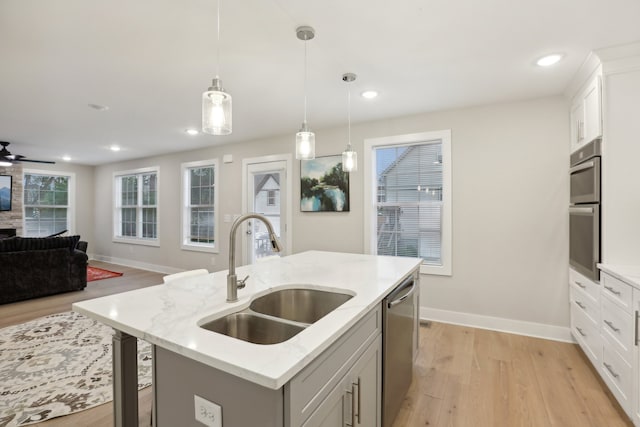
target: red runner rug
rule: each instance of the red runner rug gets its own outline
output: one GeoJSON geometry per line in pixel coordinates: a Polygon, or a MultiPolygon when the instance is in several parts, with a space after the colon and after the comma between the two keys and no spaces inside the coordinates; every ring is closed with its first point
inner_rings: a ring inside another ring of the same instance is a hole
{"type": "Polygon", "coordinates": [[[87,282],[105,279],[122,276],[124,274],[119,272],[115,272],[91,266],[87,266],[87,282]]]}

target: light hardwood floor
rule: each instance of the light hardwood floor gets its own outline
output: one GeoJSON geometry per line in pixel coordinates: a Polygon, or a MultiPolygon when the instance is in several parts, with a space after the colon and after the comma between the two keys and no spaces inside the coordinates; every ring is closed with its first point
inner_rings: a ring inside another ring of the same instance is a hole
{"type": "Polygon", "coordinates": [[[577,345],[498,332],[432,322],[420,328],[420,351],[411,387],[393,427],[417,426],[444,427],[546,427],[598,427],[634,427],[609,392],[577,345]]]}
{"type": "MultiPolygon", "coordinates": [[[[622,411],[576,345],[471,328],[432,322],[429,326],[422,326],[420,330],[420,351],[412,385],[393,427],[546,427],[613,427],[617,426],[632,427],[631,423],[622,411]]],[[[162,282],[162,274],[91,261],[91,265],[125,273],[122,277],[90,282],[85,290],[6,305],[0,305],[0,327],[21,323],[49,314],[71,310],[73,302],[158,284],[162,282]]],[[[79,413],[38,424],[43,427],[109,427],[113,425],[112,404],[108,403],[79,413]]],[[[151,392],[150,386],[139,393],[140,426],[150,426],[151,392]]]]}

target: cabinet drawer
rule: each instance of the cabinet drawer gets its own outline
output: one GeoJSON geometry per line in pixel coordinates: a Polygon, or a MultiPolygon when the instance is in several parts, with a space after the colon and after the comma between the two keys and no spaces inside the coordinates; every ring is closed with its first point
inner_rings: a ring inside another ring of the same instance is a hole
{"type": "Polygon", "coordinates": [[[577,306],[578,310],[580,310],[592,321],[594,326],[599,327],[600,323],[600,310],[597,302],[593,301],[587,294],[579,289],[572,286],[570,289],[570,300],[571,304],[577,306]]]}
{"type": "Polygon", "coordinates": [[[289,420],[288,425],[292,426],[301,425],[339,382],[367,347],[381,332],[381,311],[380,306],[369,313],[335,343],[320,355],[292,379],[285,387],[285,402],[289,402],[285,410],[285,418],[289,420]]]}
{"type": "Polygon", "coordinates": [[[601,288],[600,284],[589,279],[584,276],[576,271],[570,268],[569,273],[569,281],[571,286],[584,292],[595,302],[600,302],[600,293],[601,288]]]}
{"type": "Polygon", "coordinates": [[[602,303],[602,320],[601,329],[603,336],[605,336],[619,354],[630,364],[633,359],[633,342],[634,324],[632,316],[623,310],[607,298],[603,298],[602,303]]]}
{"type": "Polygon", "coordinates": [[[571,323],[572,335],[574,336],[584,352],[589,358],[594,366],[599,366],[602,359],[602,341],[598,326],[594,325],[592,320],[576,305],[572,303],[571,308],[571,323]]]}
{"type": "Polygon", "coordinates": [[[616,278],[603,272],[601,275],[602,287],[603,294],[607,296],[627,312],[631,314],[632,308],[632,288],[631,286],[616,278]]]}
{"type": "Polygon", "coordinates": [[[632,369],[617,353],[604,345],[602,363],[600,366],[601,375],[620,404],[627,414],[630,415],[632,403],[631,398],[633,380],[632,369]]]}

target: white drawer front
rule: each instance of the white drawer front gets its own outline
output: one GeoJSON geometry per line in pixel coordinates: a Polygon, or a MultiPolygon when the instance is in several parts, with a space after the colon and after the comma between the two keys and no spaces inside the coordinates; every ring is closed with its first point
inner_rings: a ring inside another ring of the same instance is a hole
{"type": "Polygon", "coordinates": [[[585,353],[590,359],[594,366],[599,366],[602,359],[602,341],[599,329],[592,321],[579,307],[572,303],[571,310],[571,319],[572,333],[585,353]]]}
{"type": "Polygon", "coordinates": [[[603,297],[602,304],[602,333],[612,344],[617,352],[631,365],[633,358],[633,340],[634,326],[633,317],[608,299],[603,297]]]}
{"type": "Polygon", "coordinates": [[[593,322],[594,326],[598,327],[600,324],[600,310],[597,302],[593,301],[587,294],[578,288],[573,285],[570,289],[570,298],[571,304],[577,306],[578,309],[584,312],[589,319],[593,322]]]}
{"type": "Polygon", "coordinates": [[[630,415],[632,403],[631,397],[633,378],[631,366],[626,363],[620,356],[605,345],[603,351],[603,355],[602,364],[600,365],[601,375],[620,404],[627,414],[630,415]]]}
{"type": "Polygon", "coordinates": [[[579,289],[585,292],[594,302],[599,302],[600,298],[600,292],[601,288],[600,284],[589,279],[584,276],[571,268],[569,270],[569,277],[570,285],[579,289]]]}
{"type": "Polygon", "coordinates": [[[603,293],[614,301],[622,308],[630,314],[632,310],[632,287],[629,285],[603,272],[601,275],[602,287],[603,293]]]}

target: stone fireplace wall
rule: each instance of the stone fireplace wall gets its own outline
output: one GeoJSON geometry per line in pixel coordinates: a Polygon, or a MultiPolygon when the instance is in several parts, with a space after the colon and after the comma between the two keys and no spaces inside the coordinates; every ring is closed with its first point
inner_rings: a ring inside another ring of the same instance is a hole
{"type": "Polygon", "coordinates": [[[8,167],[0,167],[0,175],[12,175],[12,202],[11,211],[0,211],[0,228],[15,228],[18,236],[22,236],[23,216],[23,173],[21,165],[15,165],[8,167]]]}

